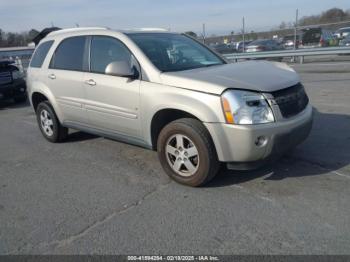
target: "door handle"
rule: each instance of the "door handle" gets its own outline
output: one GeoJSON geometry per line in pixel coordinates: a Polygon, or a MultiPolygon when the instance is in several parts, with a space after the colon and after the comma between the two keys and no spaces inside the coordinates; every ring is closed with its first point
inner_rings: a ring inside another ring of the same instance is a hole
{"type": "Polygon", "coordinates": [[[90,80],[86,80],[85,83],[91,86],[95,86],[96,84],[96,82],[92,79],[88,79],[90,80]]]}
{"type": "Polygon", "coordinates": [[[48,78],[52,79],[56,79],[56,78],[55,74],[51,74],[47,76],[49,77],[48,78]]]}

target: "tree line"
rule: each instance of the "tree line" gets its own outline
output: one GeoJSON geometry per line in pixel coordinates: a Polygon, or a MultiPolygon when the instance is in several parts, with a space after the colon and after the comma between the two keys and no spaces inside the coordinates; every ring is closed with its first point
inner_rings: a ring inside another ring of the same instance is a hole
{"type": "Polygon", "coordinates": [[[9,47],[22,46],[26,46],[31,42],[34,37],[38,35],[39,32],[37,30],[33,29],[29,31],[23,32],[17,33],[19,32],[4,32],[4,31],[0,29],[0,47],[9,47]]]}
{"type": "MultiPolygon", "coordinates": [[[[307,26],[323,24],[334,23],[346,21],[350,21],[350,10],[345,10],[338,8],[331,8],[317,15],[304,16],[300,18],[298,22],[298,26],[307,26]]],[[[279,26],[279,29],[284,29],[291,28],[295,26],[295,22],[287,22],[283,21],[279,26]]]]}

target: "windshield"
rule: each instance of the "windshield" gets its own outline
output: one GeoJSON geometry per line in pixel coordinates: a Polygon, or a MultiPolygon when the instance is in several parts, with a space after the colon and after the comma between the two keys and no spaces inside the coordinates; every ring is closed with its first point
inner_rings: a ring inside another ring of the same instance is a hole
{"type": "Polygon", "coordinates": [[[134,41],[150,60],[160,71],[164,72],[179,71],[224,64],[224,60],[222,59],[210,50],[194,40],[184,35],[169,33],[131,33],[127,35],[134,41]]]}

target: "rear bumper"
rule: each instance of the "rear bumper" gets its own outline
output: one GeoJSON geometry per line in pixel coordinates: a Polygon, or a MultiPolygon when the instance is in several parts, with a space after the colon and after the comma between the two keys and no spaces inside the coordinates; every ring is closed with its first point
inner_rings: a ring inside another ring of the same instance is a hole
{"type": "Polygon", "coordinates": [[[26,94],[26,84],[24,80],[22,79],[19,79],[15,80],[11,83],[10,84],[0,85],[0,99],[3,98],[11,98],[19,96],[25,96],[26,94]]]}
{"type": "Polygon", "coordinates": [[[287,151],[305,140],[309,134],[312,126],[312,108],[309,104],[305,110],[296,116],[289,119],[269,124],[253,125],[232,125],[220,123],[205,123],[213,139],[217,152],[219,160],[223,162],[227,162],[232,166],[237,166],[238,169],[248,169],[250,166],[255,167],[269,159],[278,157],[282,155],[287,151]],[[257,140],[261,137],[265,139],[264,143],[257,145],[257,140]]]}

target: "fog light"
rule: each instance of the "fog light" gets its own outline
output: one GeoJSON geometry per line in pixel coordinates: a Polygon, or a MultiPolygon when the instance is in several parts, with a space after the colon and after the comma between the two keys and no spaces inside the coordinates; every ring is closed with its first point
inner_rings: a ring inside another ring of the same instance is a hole
{"type": "Polygon", "coordinates": [[[267,142],[268,138],[267,140],[267,137],[263,136],[259,136],[259,138],[258,136],[255,142],[256,146],[261,147],[265,146],[267,142]]]}

